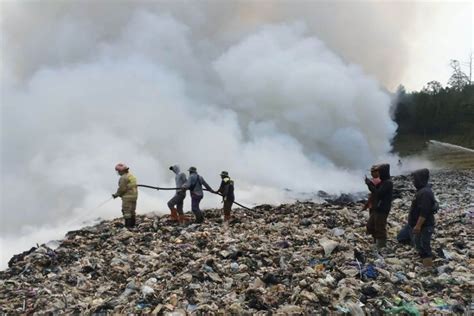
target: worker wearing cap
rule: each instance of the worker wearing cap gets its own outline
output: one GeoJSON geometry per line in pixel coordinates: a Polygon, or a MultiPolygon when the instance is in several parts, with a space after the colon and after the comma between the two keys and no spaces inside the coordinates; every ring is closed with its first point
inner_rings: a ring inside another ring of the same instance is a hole
{"type": "Polygon", "coordinates": [[[204,186],[207,190],[211,192],[215,192],[207,183],[202,176],[197,173],[196,167],[191,167],[187,170],[189,171],[189,176],[186,182],[182,187],[183,190],[189,190],[191,193],[191,199],[192,211],[196,219],[196,223],[200,223],[204,222],[204,215],[200,209],[199,205],[203,197],[203,190],[202,186],[204,186]]]}
{"type": "Polygon", "coordinates": [[[115,166],[115,169],[120,176],[117,192],[112,195],[114,199],[118,197],[122,198],[122,212],[124,219],[126,228],[130,228],[135,226],[136,213],[135,213],[138,195],[137,185],[137,181],[134,175],[129,172],[129,167],[122,163],[120,163],[115,166]]]}
{"type": "Polygon", "coordinates": [[[222,171],[220,175],[222,180],[219,188],[216,192],[221,194],[223,199],[224,221],[226,222],[230,221],[231,213],[231,209],[235,199],[234,192],[234,184],[233,180],[229,177],[229,175],[227,171],[222,171]]]}

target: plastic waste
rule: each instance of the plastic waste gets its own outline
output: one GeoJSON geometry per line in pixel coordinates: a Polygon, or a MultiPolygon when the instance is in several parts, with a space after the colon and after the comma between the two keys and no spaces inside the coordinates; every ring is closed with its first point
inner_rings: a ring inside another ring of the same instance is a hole
{"type": "Polygon", "coordinates": [[[337,241],[331,240],[325,237],[324,237],[320,239],[319,238],[319,242],[322,247],[323,247],[325,253],[325,257],[326,256],[332,255],[331,254],[338,245],[339,244],[337,241]]]}
{"type": "Polygon", "coordinates": [[[239,269],[239,264],[235,262],[232,262],[230,266],[230,267],[233,272],[237,272],[239,269]]]}
{"type": "Polygon", "coordinates": [[[363,277],[371,279],[376,279],[378,275],[378,273],[376,269],[372,264],[368,264],[362,271],[362,273],[363,277]]]}
{"type": "Polygon", "coordinates": [[[394,307],[388,310],[383,311],[388,314],[404,314],[412,316],[420,316],[420,314],[417,308],[411,304],[409,303],[403,302],[401,305],[401,306],[394,307]]]}
{"type": "Polygon", "coordinates": [[[336,227],[337,228],[332,229],[332,231],[333,235],[337,237],[340,236],[344,235],[345,231],[344,229],[336,227]]]}
{"type": "Polygon", "coordinates": [[[154,289],[149,286],[145,285],[141,288],[142,295],[145,297],[154,293],[154,289]]]}
{"type": "Polygon", "coordinates": [[[471,310],[474,241],[471,237],[474,214],[472,200],[473,184],[474,171],[435,171],[430,179],[442,209],[436,214],[436,225],[432,246],[435,253],[434,272],[423,268],[416,250],[412,246],[396,243],[395,236],[406,222],[409,208],[415,192],[409,176],[393,176],[394,194],[397,198],[388,217],[388,249],[372,254],[373,239],[364,232],[368,211],[361,211],[364,202],[358,200],[358,195],[331,196],[323,193],[323,202],[308,201],[289,204],[256,206],[253,210],[233,209],[233,222],[226,228],[222,225],[222,209],[205,210],[206,222],[200,225],[178,225],[169,222],[169,215],[146,214],[136,216],[137,228],[131,232],[125,228],[121,217],[68,233],[59,243],[38,245],[16,255],[9,262],[9,268],[0,272],[0,314],[87,314],[216,315],[315,314],[333,315],[338,314],[368,315],[389,314],[429,315],[467,313],[471,310]]]}

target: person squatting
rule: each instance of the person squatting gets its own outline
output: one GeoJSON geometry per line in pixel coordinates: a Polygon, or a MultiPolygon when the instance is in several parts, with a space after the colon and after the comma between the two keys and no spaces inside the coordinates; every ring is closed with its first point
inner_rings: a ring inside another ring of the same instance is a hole
{"type": "MultiPolygon", "coordinates": [[[[429,169],[422,169],[413,172],[411,175],[416,192],[413,197],[408,216],[408,222],[397,235],[397,241],[403,244],[413,245],[416,249],[425,267],[430,268],[433,264],[431,245],[432,236],[435,228],[435,220],[434,215],[437,213],[439,206],[429,183],[429,169]]],[[[389,249],[386,249],[387,237],[387,218],[391,209],[393,193],[393,184],[391,180],[389,163],[372,166],[371,171],[371,179],[365,177],[365,182],[370,192],[368,200],[363,209],[369,209],[369,218],[367,222],[366,229],[367,234],[373,236],[374,250],[383,252],[389,249]]]]}

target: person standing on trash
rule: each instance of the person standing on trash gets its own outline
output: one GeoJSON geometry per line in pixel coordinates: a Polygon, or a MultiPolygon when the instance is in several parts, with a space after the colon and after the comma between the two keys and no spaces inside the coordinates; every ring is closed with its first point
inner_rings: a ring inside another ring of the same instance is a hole
{"type": "MultiPolygon", "coordinates": [[[[369,180],[376,186],[381,182],[377,164],[371,167],[371,173],[372,179],[369,180]]],[[[371,193],[370,193],[368,197],[367,202],[364,206],[362,210],[370,209],[369,210],[369,215],[370,213],[371,215],[374,204],[374,201],[375,195],[371,193]]]]}
{"type": "Polygon", "coordinates": [[[179,223],[184,223],[185,219],[183,208],[184,200],[186,196],[186,192],[180,189],[186,182],[187,178],[184,172],[180,172],[180,167],[177,165],[175,165],[168,168],[175,173],[175,182],[177,190],[174,196],[169,200],[167,204],[170,210],[171,214],[171,221],[179,221],[179,223]]]}
{"type": "Polygon", "coordinates": [[[229,176],[228,171],[222,171],[220,175],[222,180],[219,188],[216,192],[221,194],[223,199],[223,203],[224,219],[225,222],[229,222],[231,217],[231,209],[233,204],[235,200],[234,191],[234,184],[233,180],[229,176]]]}
{"type": "Polygon", "coordinates": [[[120,176],[117,191],[112,196],[114,199],[118,197],[122,198],[122,212],[124,219],[126,228],[131,228],[135,226],[136,218],[136,209],[138,194],[137,185],[137,181],[134,175],[129,172],[129,168],[125,163],[120,163],[115,166],[115,169],[120,176]]]}
{"type": "Polygon", "coordinates": [[[203,213],[200,209],[199,205],[203,197],[203,190],[202,185],[211,192],[215,192],[207,183],[202,176],[197,173],[196,167],[190,167],[188,171],[189,171],[189,176],[186,182],[182,187],[183,191],[189,190],[191,194],[191,199],[192,211],[195,216],[196,223],[200,223],[204,222],[204,217],[203,213]]]}
{"type": "Polygon", "coordinates": [[[372,235],[374,239],[376,248],[379,250],[386,247],[387,235],[387,218],[391,209],[393,190],[393,184],[390,175],[390,164],[382,164],[377,167],[381,181],[376,185],[369,179],[366,176],[365,182],[373,198],[373,204],[371,213],[367,225],[367,233],[372,235]]]}
{"type": "Polygon", "coordinates": [[[424,266],[430,268],[433,264],[432,259],[431,240],[435,225],[435,220],[434,215],[438,208],[438,203],[437,203],[433,192],[429,183],[429,169],[421,169],[412,173],[413,183],[417,191],[412,202],[408,218],[408,222],[402,229],[397,236],[397,240],[402,243],[410,243],[414,245],[419,253],[424,266]]]}

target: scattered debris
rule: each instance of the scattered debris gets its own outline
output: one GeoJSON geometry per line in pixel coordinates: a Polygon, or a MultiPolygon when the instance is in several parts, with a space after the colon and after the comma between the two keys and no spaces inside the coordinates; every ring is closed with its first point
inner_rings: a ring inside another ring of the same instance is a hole
{"type": "Polygon", "coordinates": [[[344,197],[323,203],[301,202],[273,207],[268,205],[256,206],[253,211],[236,209],[237,218],[225,229],[219,218],[219,210],[206,211],[207,221],[201,225],[179,226],[171,223],[168,217],[137,216],[138,227],[131,231],[124,228],[121,219],[103,222],[95,226],[69,232],[56,249],[41,245],[13,257],[7,270],[0,272],[0,314],[51,313],[57,314],[134,313],[181,315],[226,313],[231,314],[250,314],[265,311],[281,314],[307,314],[313,312],[364,314],[403,313],[411,315],[453,313],[463,313],[471,308],[474,264],[473,217],[474,171],[445,171],[432,174],[432,183],[441,207],[436,217],[437,225],[432,248],[438,250],[433,271],[424,270],[415,251],[409,246],[396,243],[395,235],[405,223],[413,192],[409,176],[394,177],[397,197],[389,217],[389,249],[381,254],[372,251],[372,239],[365,235],[366,212],[361,210],[363,203],[344,197]]]}

